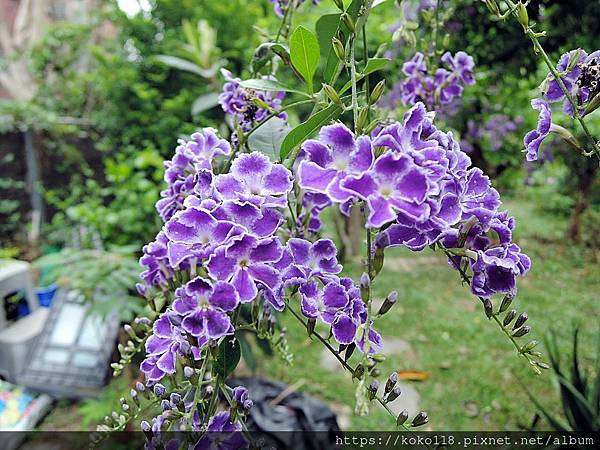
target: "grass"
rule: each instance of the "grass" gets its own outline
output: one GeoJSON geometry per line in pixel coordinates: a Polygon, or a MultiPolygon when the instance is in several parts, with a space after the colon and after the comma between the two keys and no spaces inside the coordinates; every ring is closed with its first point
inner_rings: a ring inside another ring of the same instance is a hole
{"type": "MultiPolygon", "coordinates": [[[[393,289],[399,292],[399,302],[376,325],[384,337],[400,338],[410,344],[410,350],[381,364],[383,378],[393,370],[416,370],[428,372],[427,380],[413,384],[421,396],[420,407],[428,412],[431,421],[424,429],[439,430],[514,430],[531,423],[535,410],[518,381],[519,380],[552,411],[559,412],[560,408],[556,387],[550,371],[537,377],[495,323],[487,321],[480,304],[459,281],[458,273],[448,268],[444,257],[429,250],[416,254],[399,248],[386,254],[386,264],[374,284],[374,298],[382,298],[393,289]]],[[[581,354],[592,359],[598,330],[600,270],[588,252],[563,240],[567,220],[544,214],[531,202],[514,200],[505,205],[518,219],[516,240],[533,261],[532,271],[519,282],[519,295],[512,306],[528,312],[532,338],[540,340],[552,328],[561,337],[559,347],[565,352],[569,352],[571,332],[575,322],[581,326],[581,354]]],[[[294,353],[294,363],[290,367],[277,358],[258,358],[258,374],[301,386],[301,390],[329,402],[353,408],[355,387],[347,373],[330,373],[318,364],[323,345],[308,338],[305,329],[287,313],[281,318],[287,328],[290,351],[294,353]]],[[[115,393],[112,407],[103,398],[96,404],[88,400],[81,409],[69,403],[58,409],[43,424],[42,429],[61,429],[67,416],[82,429],[88,426],[91,416],[102,417],[119,404],[117,398],[124,394],[115,393]]],[[[349,428],[356,430],[373,430],[394,429],[394,420],[375,404],[369,416],[353,416],[349,428]]],[[[347,265],[349,274],[356,277],[363,271],[358,264],[347,265]]],[[[108,391],[115,389],[116,381],[108,391]]]]}
{"type": "MultiPolygon", "coordinates": [[[[374,297],[382,298],[393,289],[399,292],[399,303],[376,324],[383,336],[400,338],[411,344],[411,350],[382,364],[383,377],[393,370],[420,370],[428,373],[428,380],[414,384],[421,397],[421,407],[428,412],[430,419],[429,430],[514,430],[531,423],[535,410],[518,381],[524,383],[530,391],[553,411],[561,411],[551,372],[546,371],[540,376],[535,375],[524,358],[518,356],[512,345],[496,324],[487,320],[480,304],[459,281],[458,274],[448,268],[444,257],[429,250],[416,254],[400,249],[386,254],[386,264],[374,284],[374,297]]],[[[533,261],[533,268],[526,278],[519,280],[519,295],[512,305],[521,311],[528,311],[532,337],[540,339],[553,328],[561,338],[559,348],[568,353],[572,327],[576,322],[582,329],[581,353],[591,355],[596,350],[595,339],[598,331],[600,270],[588,253],[563,241],[566,220],[543,214],[531,203],[522,200],[509,202],[504,206],[516,216],[518,222],[517,241],[533,261]]],[[[329,401],[354,407],[354,387],[349,376],[330,373],[318,365],[322,345],[310,342],[303,327],[286,315],[284,322],[289,330],[290,349],[295,355],[295,364],[289,368],[270,360],[262,368],[265,374],[291,384],[301,379],[307,380],[301,389],[329,401]]],[[[379,408],[374,407],[372,413],[365,417],[353,416],[350,428],[357,430],[394,429],[394,420],[379,408]]],[[[355,265],[349,272],[355,276],[363,270],[355,265]]]]}

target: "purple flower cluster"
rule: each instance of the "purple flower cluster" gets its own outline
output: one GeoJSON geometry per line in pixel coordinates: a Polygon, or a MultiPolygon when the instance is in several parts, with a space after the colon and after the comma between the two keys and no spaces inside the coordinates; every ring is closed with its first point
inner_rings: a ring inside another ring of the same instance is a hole
{"type": "MultiPolygon", "coordinates": [[[[287,196],[292,189],[292,173],[281,164],[274,164],[262,153],[240,154],[233,162],[229,173],[214,175],[211,158],[221,153],[207,149],[208,145],[192,145],[187,143],[180,146],[172,163],[167,164],[167,170],[177,168],[167,180],[176,184],[183,176],[188,182],[185,188],[175,191],[171,184],[166,192],[177,192],[165,224],[153,242],[145,246],[140,262],[145,269],[141,276],[145,284],[139,290],[146,292],[155,289],[174,293],[174,298],[167,310],[160,315],[146,344],[146,357],[141,366],[149,384],[156,383],[166,375],[174,373],[178,358],[202,359],[202,348],[234,332],[231,314],[238,306],[262,298],[278,311],[284,309],[284,289],[291,288],[299,292],[302,312],[310,319],[318,319],[331,326],[334,338],[345,345],[354,342],[361,348],[365,348],[365,335],[369,340],[368,352],[380,349],[381,337],[372,328],[359,292],[350,279],[337,277],[342,268],[336,257],[337,249],[332,241],[322,239],[313,243],[294,237],[284,244],[276,233],[284,221],[282,212],[288,205],[287,196]],[[189,147],[194,148],[194,158],[181,159],[189,147]]],[[[361,170],[368,170],[372,160],[356,167],[361,170]]],[[[312,199],[320,209],[324,208],[323,199],[312,199]]],[[[337,143],[337,135],[332,133],[332,145],[337,143]]],[[[210,133],[210,142],[221,142],[210,133]]],[[[315,214],[313,207],[307,214],[315,214]]],[[[363,151],[371,153],[370,146],[363,151]]]]}
{"type": "MultiPolygon", "coordinates": [[[[586,107],[600,92],[600,49],[588,55],[583,49],[576,49],[562,55],[556,69],[564,86],[576,104],[578,113],[584,116],[586,107]]],[[[551,103],[562,102],[562,111],[570,117],[575,117],[575,108],[552,73],[549,73],[542,85],[542,96],[532,100],[532,107],[539,111],[538,127],[527,134],[524,139],[528,162],[537,160],[541,144],[551,131],[552,121],[551,103]]]]}
{"type": "MultiPolygon", "coordinates": [[[[290,7],[298,8],[306,0],[268,0],[274,4],[274,9],[277,16],[282,17],[284,16],[286,10],[290,7]]],[[[320,2],[320,0],[312,0],[313,5],[318,5],[320,2]]]]}
{"type": "Polygon", "coordinates": [[[397,89],[392,88],[392,92],[399,92],[402,104],[406,106],[421,102],[425,103],[431,110],[436,106],[449,104],[455,98],[461,96],[465,86],[475,84],[473,73],[474,63],[473,58],[463,51],[459,51],[454,56],[449,52],[444,53],[440,60],[446,67],[440,67],[433,71],[428,68],[426,58],[422,53],[418,52],[409,60],[404,63],[402,70],[406,78],[399,85],[397,89]]]}
{"type": "MultiPolygon", "coordinates": [[[[498,192],[492,187],[488,178],[477,168],[470,167],[471,162],[450,133],[443,133],[433,125],[432,118],[421,102],[405,114],[403,123],[396,122],[377,130],[372,137],[363,136],[356,138],[352,132],[341,123],[322,128],[319,140],[310,140],[303,143],[304,158],[298,167],[298,183],[305,191],[325,195],[334,203],[364,201],[368,208],[367,227],[381,229],[375,244],[380,247],[402,245],[416,251],[438,242],[449,242],[447,236],[459,230],[465,223],[476,222],[482,241],[497,221],[504,221],[504,213],[498,212],[500,201],[498,192]]],[[[496,249],[476,247],[472,250],[482,251],[482,256],[471,263],[473,271],[485,274],[488,267],[497,264],[499,260],[508,262],[520,250],[509,241],[499,243],[496,249]],[[489,249],[496,259],[487,258],[489,249]]],[[[472,291],[478,295],[488,297],[498,292],[506,292],[493,284],[480,283],[482,287],[473,286],[472,291]]],[[[524,263],[523,270],[510,272],[514,278],[526,272],[530,266],[524,263]]]]}
{"type": "MultiPolygon", "coordinates": [[[[243,131],[247,131],[256,123],[263,121],[272,112],[271,110],[277,111],[281,108],[281,104],[285,96],[285,92],[272,92],[249,89],[242,87],[240,79],[232,76],[230,71],[223,69],[221,71],[226,80],[219,98],[219,103],[226,115],[234,119],[243,131]],[[268,105],[270,110],[256,104],[268,105]]],[[[287,117],[287,113],[281,113],[277,117],[285,120],[287,117]]],[[[272,77],[266,76],[265,79],[273,79],[272,77]]]]}
{"type": "Polygon", "coordinates": [[[481,124],[476,120],[470,118],[467,122],[467,130],[461,138],[461,147],[464,152],[471,153],[474,149],[473,144],[478,144],[487,143],[492,152],[497,152],[501,150],[505,144],[507,136],[510,136],[517,131],[518,127],[523,123],[523,118],[519,116],[512,118],[504,114],[492,114],[481,124]]]}

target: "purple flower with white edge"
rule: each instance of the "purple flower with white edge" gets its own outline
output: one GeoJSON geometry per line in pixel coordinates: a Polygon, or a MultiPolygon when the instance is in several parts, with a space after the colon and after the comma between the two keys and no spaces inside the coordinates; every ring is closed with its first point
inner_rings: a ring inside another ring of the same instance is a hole
{"type": "Polygon", "coordinates": [[[238,386],[232,389],[233,399],[236,401],[240,408],[246,410],[246,411],[251,409],[253,405],[253,401],[249,397],[248,389],[242,386],[238,386]]]}
{"type": "Polygon", "coordinates": [[[496,294],[507,294],[514,295],[516,292],[516,278],[523,275],[528,272],[531,266],[531,261],[526,255],[522,253],[519,247],[513,243],[513,244],[494,247],[478,252],[477,260],[471,264],[473,275],[471,289],[474,294],[484,298],[488,298],[496,294]]]}
{"type": "Polygon", "coordinates": [[[237,421],[232,423],[230,412],[222,411],[215,414],[208,422],[206,429],[207,433],[193,446],[193,450],[237,450],[247,448],[248,443],[241,432],[243,426],[237,421]]]}
{"type": "Polygon", "coordinates": [[[538,120],[537,128],[527,133],[524,139],[524,143],[526,147],[527,155],[526,154],[527,161],[534,161],[538,159],[540,145],[550,132],[552,122],[551,111],[547,102],[542,99],[536,98],[531,101],[532,107],[540,112],[538,120]]]}
{"type": "Polygon", "coordinates": [[[161,230],[154,241],[149,243],[142,248],[143,255],[140,259],[140,265],[146,269],[139,275],[147,287],[156,286],[165,286],[174,274],[172,269],[169,264],[168,257],[168,238],[161,230]]]}
{"type": "MultiPolygon", "coordinates": [[[[161,379],[164,375],[175,373],[177,356],[191,353],[199,356],[198,347],[192,347],[189,342],[184,330],[177,324],[173,324],[180,322],[180,317],[172,311],[168,310],[162,314],[155,322],[153,328],[153,333],[146,342],[145,346],[147,354],[146,359],[141,363],[140,368],[145,375],[149,383],[154,383],[161,379]]],[[[205,342],[199,342],[200,348],[205,342]]]]}
{"type": "Polygon", "coordinates": [[[291,238],[288,242],[282,257],[275,266],[279,270],[283,273],[284,286],[288,287],[309,281],[313,277],[325,282],[334,279],[338,279],[335,275],[341,272],[342,267],[337,260],[337,249],[334,243],[329,239],[320,239],[313,243],[303,239],[297,238],[291,238]]]}
{"type": "MultiPolygon", "coordinates": [[[[255,299],[260,288],[272,291],[276,290],[281,283],[281,275],[272,265],[280,260],[283,253],[283,248],[278,238],[274,237],[268,238],[259,238],[250,234],[246,234],[234,239],[232,243],[218,247],[208,261],[207,266],[209,274],[213,279],[230,282],[236,290],[242,303],[246,303],[255,299]]],[[[283,309],[283,300],[273,305],[279,310],[283,309]]]]}
{"type": "Polygon", "coordinates": [[[319,140],[306,140],[302,147],[307,159],[302,160],[298,168],[298,184],[307,191],[325,194],[333,201],[339,203],[346,202],[354,197],[354,193],[342,187],[341,182],[348,175],[364,173],[371,167],[374,157],[370,140],[367,136],[362,136],[356,139],[352,131],[343,124],[338,123],[322,128],[319,135],[319,140]]]}
{"type": "Polygon", "coordinates": [[[459,51],[453,57],[450,52],[446,52],[441,58],[441,61],[445,63],[451,69],[452,73],[466,85],[471,85],[475,84],[475,80],[473,76],[474,62],[472,57],[463,51],[459,51]]]}
{"type": "Polygon", "coordinates": [[[231,285],[222,281],[212,282],[204,278],[196,277],[176,292],[177,297],[173,304],[173,309],[183,317],[181,327],[191,335],[200,339],[211,339],[216,340],[223,336],[233,333],[233,328],[227,312],[234,310],[239,304],[237,293],[231,285]]]}
{"type": "Polygon", "coordinates": [[[260,207],[285,207],[287,203],[287,194],[292,190],[292,173],[281,164],[273,164],[266,155],[258,152],[248,154],[242,154],[235,159],[232,165],[230,173],[218,175],[215,180],[215,188],[225,201],[248,201],[260,207]]]}
{"type": "MultiPolygon", "coordinates": [[[[285,10],[290,7],[290,0],[269,0],[274,6],[274,10],[277,16],[283,17],[285,10]]],[[[292,5],[297,8],[306,0],[292,0],[292,5]]],[[[320,0],[312,0],[312,5],[318,5],[320,2],[320,0]]]]}
{"type": "Polygon", "coordinates": [[[341,186],[355,193],[358,197],[367,201],[369,212],[367,223],[368,228],[378,228],[395,220],[399,213],[411,221],[422,222],[428,219],[431,209],[426,200],[431,193],[436,193],[436,187],[431,184],[424,169],[414,163],[410,156],[389,150],[376,160],[373,169],[356,178],[347,178],[341,186]]]}
{"type": "Polygon", "coordinates": [[[172,267],[179,267],[183,261],[200,261],[209,257],[215,247],[245,232],[245,229],[229,221],[215,219],[210,212],[202,208],[190,207],[175,214],[165,225],[163,229],[165,235],[169,241],[167,245],[169,262],[172,267]]]}
{"type": "MultiPolygon", "coordinates": [[[[276,110],[280,109],[282,101],[285,96],[285,92],[273,92],[248,89],[241,86],[241,79],[232,76],[231,72],[225,69],[220,70],[226,80],[222,92],[219,96],[219,102],[224,112],[228,115],[235,118],[240,126],[244,131],[248,131],[254,123],[260,122],[264,120],[271,114],[271,110],[276,110]],[[256,106],[251,100],[257,99],[267,104],[271,109],[266,109],[256,106]]],[[[284,120],[287,120],[287,114],[285,112],[276,116],[284,120]]],[[[264,79],[275,80],[272,76],[264,77],[264,79]]]]}
{"type": "Polygon", "coordinates": [[[299,292],[302,299],[301,304],[302,313],[307,317],[313,319],[318,319],[328,325],[331,325],[333,336],[337,342],[347,345],[354,342],[358,325],[351,315],[350,307],[351,303],[350,298],[345,286],[335,281],[330,282],[320,289],[318,283],[313,281],[300,285],[299,292]]]}

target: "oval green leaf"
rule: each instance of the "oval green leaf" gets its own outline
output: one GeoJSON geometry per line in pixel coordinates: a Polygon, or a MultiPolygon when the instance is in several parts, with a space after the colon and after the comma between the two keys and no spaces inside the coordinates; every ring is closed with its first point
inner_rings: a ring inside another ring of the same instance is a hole
{"type": "Polygon", "coordinates": [[[323,125],[338,117],[342,114],[342,110],[337,104],[331,104],[326,108],[311,116],[308,120],[297,126],[289,132],[281,144],[280,155],[281,162],[285,160],[293,148],[301,144],[304,140],[315,132],[323,125]]]}
{"type": "Polygon", "coordinates": [[[306,27],[298,26],[290,38],[290,56],[292,64],[299,74],[303,77],[307,84],[311,92],[312,90],[312,82],[320,57],[320,52],[319,43],[316,36],[309,30],[306,27]]]}
{"type": "Polygon", "coordinates": [[[239,341],[233,336],[226,336],[219,346],[217,357],[215,361],[213,369],[222,379],[226,379],[233,371],[237,366],[240,360],[241,352],[239,341]]]}

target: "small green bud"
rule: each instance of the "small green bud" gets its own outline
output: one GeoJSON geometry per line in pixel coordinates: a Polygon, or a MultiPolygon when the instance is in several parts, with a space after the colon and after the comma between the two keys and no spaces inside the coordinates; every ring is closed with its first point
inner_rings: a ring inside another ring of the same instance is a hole
{"type": "Polygon", "coordinates": [[[346,13],[343,13],[341,17],[343,21],[346,26],[352,33],[356,33],[356,29],[354,21],[350,15],[346,13]]]}
{"type": "Polygon", "coordinates": [[[331,86],[327,84],[323,83],[322,86],[323,86],[323,90],[327,97],[334,103],[341,106],[342,102],[338,94],[335,89],[331,86]]]}
{"type": "Polygon", "coordinates": [[[378,354],[373,354],[369,356],[375,361],[379,363],[384,361],[386,360],[386,356],[384,354],[376,353],[378,354]]]}
{"type": "Polygon", "coordinates": [[[529,25],[529,21],[527,9],[526,7],[523,3],[519,2],[517,6],[518,20],[525,30],[527,29],[529,25]]]}
{"type": "Polygon", "coordinates": [[[369,301],[370,291],[370,285],[371,283],[369,275],[366,272],[361,275],[360,282],[360,288],[361,296],[362,300],[366,303],[369,301]]]}
{"type": "Polygon", "coordinates": [[[550,369],[550,366],[547,364],[543,362],[536,361],[535,364],[539,367],[546,370],[550,369]]]}
{"type": "Polygon", "coordinates": [[[536,340],[532,340],[521,348],[521,352],[523,353],[527,353],[529,352],[538,345],[538,341],[536,340]]]}
{"type": "Polygon", "coordinates": [[[359,364],[355,369],[353,373],[353,378],[360,379],[364,374],[364,370],[365,372],[364,366],[361,364],[359,364]]]}
{"type": "Polygon", "coordinates": [[[512,336],[515,337],[521,337],[530,332],[530,327],[528,326],[523,326],[512,333],[512,336]]]}
{"type": "Polygon", "coordinates": [[[503,321],[503,324],[505,327],[509,325],[516,316],[517,315],[517,311],[513,309],[507,313],[503,321]]]}
{"type": "Polygon", "coordinates": [[[375,87],[373,89],[370,95],[370,103],[373,104],[377,102],[381,97],[384,91],[385,87],[385,80],[381,80],[381,81],[377,83],[375,87]]]}
{"type": "Polygon", "coordinates": [[[334,37],[332,39],[332,45],[337,57],[342,61],[345,61],[346,58],[344,46],[338,38],[334,37]]]}
{"type": "Polygon", "coordinates": [[[407,421],[409,414],[407,410],[405,408],[404,410],[400,412],[397,418],[397,426],[401,426],[407,421]]]}
{"type": "Polygon", "coordinates": [[[384,248],[380,247],[378,247],[375,252],[373,262],[373,266],[375,274],[379,273],[383,267],[384,261],[384,248]]]}
{"type": "Polygon", "coordinates": [[[495,14],[496,15],[500,15],[500,11],[498,6],[495,0],[485,0],[486,5],[491,13],[495,14]]]}
{"type": "Polygon", "coordinates": [[[368,107],[363,107],[359,112],[357,122],[357,129],[362,130],[365,126],[367,124],[369,111],[368,107]]]}
{"type": "Polygon", "coordinates": [[[271,110],[271,109],[270,105],[260,98],[255,97],[251,100],[253,104],[259,108],[269,111],[271,110]]]}
{"type": "Polygon", "coordinates": [[[499,313],[501,313],[505,311],[509,307],[512,302],[514,297],[510,295],[505,295],[505,296],[502,301],[499,309],[499,313]]]}
{"type": "Polygon", "coordinates": [[[448,48],[450,44],[450,34],[446,33],[443,38],[442,43],[443,48],[448,48]]]}

